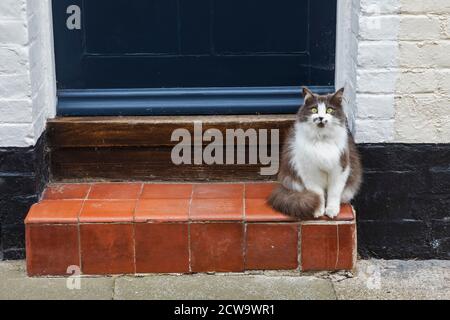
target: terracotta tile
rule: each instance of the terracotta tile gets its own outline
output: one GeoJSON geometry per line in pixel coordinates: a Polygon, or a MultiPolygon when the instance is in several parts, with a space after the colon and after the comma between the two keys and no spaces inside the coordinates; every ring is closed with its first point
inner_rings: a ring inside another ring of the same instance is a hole
{"type": "Polygon", "coordinates": [[[344,204],[341,206],[341,210],[338,217],[337,217],[339,221],[351,221],[355,219],[354,214],[352,206],[349,204],[344,204]]]}
{"type": "Polygon", "coordinates": [[[85,225],[80,225],[80,235],[82,270],[84,274],[100,275],[107,274],[129,274],[134,273],[134,252],[133,229],[133,225],[129,224],[87,224],[85,225]]]}
{"type": "Polygon", "coordinates": [[[196,199],[242,199],[244,192],[244,184],[198,184],[194,185],[193,198],[196,199]]]}
{"type": "Polygon", "coordinates": [[[88,199],[98,199],[102,200],[105,199],[109,200],[128,199],[133,200],[138,198],[140,194],[142,188],[142,184],[138,183],[100,183],[92,185],[91,190],[88,196],[88,199]]]}
{"type": "Polygon", "coordinates": [[[82,200],[53,200],[51,201],[43,201],[39,203],[32,206],[25,220],[25,224],[63,224],[78,223],[78,215],[81,210],[83,202],[82,200]]]}
{"type": "Polygon", "coordinates": [[[189,251],[188,224],[150,224],[140,223],[135,225],[136,249],[136,273],[185,273],[189,272],[189,251]]]}
{"type": "Polygon", "coordinates": [[[194,221],[237,221],[235,220],[242,221],[243,219],[243,203],[242,199],[193,199],[192,202],[190,212],[190,219],[194,221]]]}
{"type": "Polygon", "coordinates": [[[26,243],[27,271],[29,276],[62,275],[68,275],[67,270],[69,266],[80,266],[78,234],[78,229],[76,225],[26,225],[26,243]]]}
{"type": "Polygon", "coordinates": [[[194,272],[242,272],[244,269],[244,226],[240,223],[211,223],[207,224],[193,223],[190,227],[191,259],[191,270],[194,272]]]}
{"type": "Polygon", "coordinates": [[[350,221],[354,220],[354,215],[352,206],[349,204],[343,204],[342,203],[341,208],[339,215],[334,219],[330,219],[329,217],[325,216],[322,217],[317,220],[328,221],[350,221]]]}
{"type": "Polygon", "coordinates": [[[294,224],[248,224],[246,234],[247,239],[246,258],[245,270],[289,270],[298,268],[298,225],[294,224]]]}
{"type": "Polygon", "coordinates": [[[337,259],[337,225],[301,225],[301,262],[303,271],[312,271],[335,270],[337,259]]]}
{"type": "Polygon", "coordinates": [[[354,268],[356,253],[355,254],[356,246],[356,224],[338,224],[339,244],[339,254],[338,261],[336,269],[341,270],[351,270],[354,268]]]}
{"type": "Polygon", "coordinates": [[[269,197],[273,190],[277,185],[276,183],[253,183],[249,184],[245,184],[245,198],[248,199],[266,199],[269,197]]]}
{"type": "Polygon", "coordinates": [[[145,184],[140,198],[143,199],[190,199],[192,195],[192,191],[193,187],[191,184],[145,184]]]}
{"type": "Polygon", "coordinates": [[[133,216],[136,205],[137,200],[106,200],[102,201],[96,200],[86,200],[80,215],[79,220],[80,223],[97,223],[128,222],[133,222],[133,216]]]}
{"type": "Polygon", "coordinates": [[[282,213],[276,211],[270,207],[267,203],[266,199],[245,199],[245,220],[249,222],[264,222],[287,221],[296,221],[296,219],[282,214],[282,213]]]}
{"type": "Polygon", "coordinates": [[[139,200],[136,207],[135,216],[135,222],[145,222],[153,220],[156,221],[189,221],[189,211],[190,199],[146,199],[144,200],[139,200]]]}
{"type": "Polygon", "coordinates": [[[85,199],[87,196],[90,189],[90,184],[50,184],[46,189],[44,193],[43,199],[46,200],[79,199],[85,199]]]}

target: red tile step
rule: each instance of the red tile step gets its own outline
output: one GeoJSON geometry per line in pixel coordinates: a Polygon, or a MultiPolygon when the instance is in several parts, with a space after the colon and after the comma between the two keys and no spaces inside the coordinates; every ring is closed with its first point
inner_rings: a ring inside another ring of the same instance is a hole
{"type": "Polygon", "coordinates": [[[30,276],[67,275],[67,270],[79,269],[82,274],[97,275],[161,273],[238,272],[258,270],[327,271],[354,269],[356,255],[356,228],[353,207],[343,204],[340,215],[334,220],[327,219],[299,221],[274,211],[266,203],[266,199],[276,184],[272,183],[194,184],[96,183],[90,184],[53,184],[48,186],[41,202],[31,208],[26,220],[27,269],[30,276]]]}

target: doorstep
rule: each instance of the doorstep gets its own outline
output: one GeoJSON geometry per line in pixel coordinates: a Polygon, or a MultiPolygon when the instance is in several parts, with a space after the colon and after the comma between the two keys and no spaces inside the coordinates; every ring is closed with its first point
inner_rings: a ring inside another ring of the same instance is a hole
{"type": "Polygon", "coordinates": [[[236,272],[263,270],[324,271],[353,270],[356,258],[356,228],[353,207],[343,204],[340,215],[334,220],[325,219],[301,221],[287,217],[271,209],[265,201],[276,183],[189,184],[171,183],[93,183],[88,184],[52,184],[48,186],[41,201],[32,207],[25,221],[26,229],[27,268],[29,276],[68,275],[68,268],[89,275],[139,274],[156,273],[236,272]]]}

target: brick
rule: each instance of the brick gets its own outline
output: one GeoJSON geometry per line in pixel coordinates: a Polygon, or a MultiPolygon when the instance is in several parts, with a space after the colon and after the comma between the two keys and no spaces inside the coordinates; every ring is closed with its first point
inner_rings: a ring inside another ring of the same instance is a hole
{"type": "Polygon", "coordinates": [[[436,72],[436,76],[438,84],[437,87],[438,91],[445,95],[450,96],[450,70],[439,70],[437,71],[436,72]]]}
{"type": "Polygon", "coordinates": [[[357,74],[357,91],[360,93],[394,93],[396,88],[397,75],[396,71],[386,70],[378,71],[380,70],[359,70],[357,74]]]}
{"type": "Polygon", "coordinates": [[[400,5],[399,0],[361,0],[361,10],[363,13],[370,14],[387,14],[398,13],[400,9],[400,5]]]}
{"type": "Polygon", "coordinates": [[[0,22],[0,43],[3,44],[26,45],[28,42],[28,31],[26,21],[16,20],[4,20],[0,22]]]}
{"type": "Polygon", "coordinates": [[[416,94],[413,96],[405,96],[396,98],[396,114],[395,141],[399,142],[410,143],[428,142],[429,143],[450,143],[450,114],[446,113],[442,113],[443,106],[449,106],[450,102],[447,97],[442,97],[429,94],[416,94]]]}
{"type": "Polygon", "coordinates": [[[29,58],[27,50],[23,47],[18,46],[2,47],[0,45],[0,74],[18,74],[23,73],[23,70],[27,70],[28,66],[28,60],[29,58]]]}
{"type": "Polygon", "coordinates": [[[450,56],[447,54],[450,50],[450,41],[421,42],[418,43],[414,42],[406,42],[402,41],[400,44],[400,66],[406,68],[446,68],[450,67],[450,56]]]}
{"type": "Polygon", "coordinates": [[[356,133],[355,138],[356,142],[372,143],[391,142],[394,140],[394,120],[368,120],[356,119],[356,133]]]}
{"type": "Polygon", "coordinates": [[[0,110],[1,118],[0,122],[12,124],[22,124],[20,123],[27,124],[32,122],[32,104],[31,99],[9,100],[4,100],[0,99],[0,110]]]}
{"type": "Polygon", "coordinates": [[[438,13],[436,14],[450,13],[450,3],[446,0],[429,0],[425,1],[417,0],[401,0],[401,12],[404,13],[438,13]]]}
{"type": "Polygon", "coordinates": [[[445,36],[446,38],[450,38],[450,17],[448,17],[446,22],[445,31],[445,36]]]}
{"type": "Polygon", "coordinates": [[[18,19],[20,20],[25,18],[26,12],[26,0],[2,0],[0,4],[0,20],[3,20],[7,19],[11,20],[14,19],[18,19]]]}
{"type": "Polygon", "coordinates": [[[359,45],[358,52],[358,65],[362,68],[379,68],[396,67],[398,64],[398,57],[399,49],[397,41],[361,41],[359,45]]]}
{"type": "Polygon", "coordinates": [[[399,36],[399,40],[431,40],[440,38],[440,33],[441,29],[440,22],[439,18],[435,17],[421,16],[405,16],[401,18],[399,36]]]}
{"type": "Polygon", "coordinates": [[[433,253],[430,249],[428,232],[429,234],[429,229],[426,222],[420,221],[379,221],[375,220],[369,221],[360,220],[358,223],[358,247],[362,249],[357,252],[364,258],[369,257],[383,257],[383,259],[415,259],[420,256],[423,259],[433,259],[433,253]]]}
{"type": "Polygon", "coordinates": [[[405,71],[400,74],[397,84],[397,91],[400,93],[433,93],[437,90],[439,78],[434,70],[428,70],[420,71],[405,71]]]}
{"type": "Polygon", "coordinates": [[[4,99],[26,99],[30,98],[31,90],[31,86],[30,79],[28,74],[13,75],[0,75],[0,83],[2,84],[0,87],[0,96],[4,99]]]}
{"type": "Polygon", "coordinates": [[[359,20],[359,35],[362,40],[397,40],[400,24],[400,18],[397,16],[361,16],[359,20]]]}
{"type": "Polygon", "coordinates": [[[394,115],[394,94],[358,94],[356,99],[357,113],[357,117],[360,119],[373,119],[386,120],[393,119],[394,115]]]}

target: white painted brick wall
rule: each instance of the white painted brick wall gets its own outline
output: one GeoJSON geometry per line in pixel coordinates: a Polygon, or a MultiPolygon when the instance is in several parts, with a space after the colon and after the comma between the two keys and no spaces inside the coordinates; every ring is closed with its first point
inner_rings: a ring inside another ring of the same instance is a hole
{"type": "Polygon", "coordinates": [[[356,138],[358,142],[399,142],[420,143],[424,142],[443,143],[450,143],[450,0],[360,0],[360,6],[357,58],[357,78],[355,107],[357,111],[356,128],[356,138]]]}
{"type": "Polygon", "coordinates": [[[450,0],[430,0],[426,1],[408,0],[401,0],[401,14],[402,18],[399,37],[400,52],[399,57],[399,80],[396,87],[395,118],[395,134],[394,141],[400,142],[450,143],[450,42],[448,30],[448,22],[450,18],[450,0]]]}
{"type": "Polygon", "coordinates": [[[394,138],[395,94],[398,75],[398,63],[399,49],[398,36],[400,28],[400,7],[399,0],[361,0],[361,9],[359,13],[359,25],[357,55],[356,86],[355,90],[357,114],[356,125],[356,140],[361,143],[392,142],[394,138]]]}
{"type": "Polygon", "coordinates": [[[23,147],[34,145],[43,132],[47,118],[55,115],[56,98],[53,59],[53,44],[51,28],[50,0],[0,0],[0,146],[23,147]]]}

